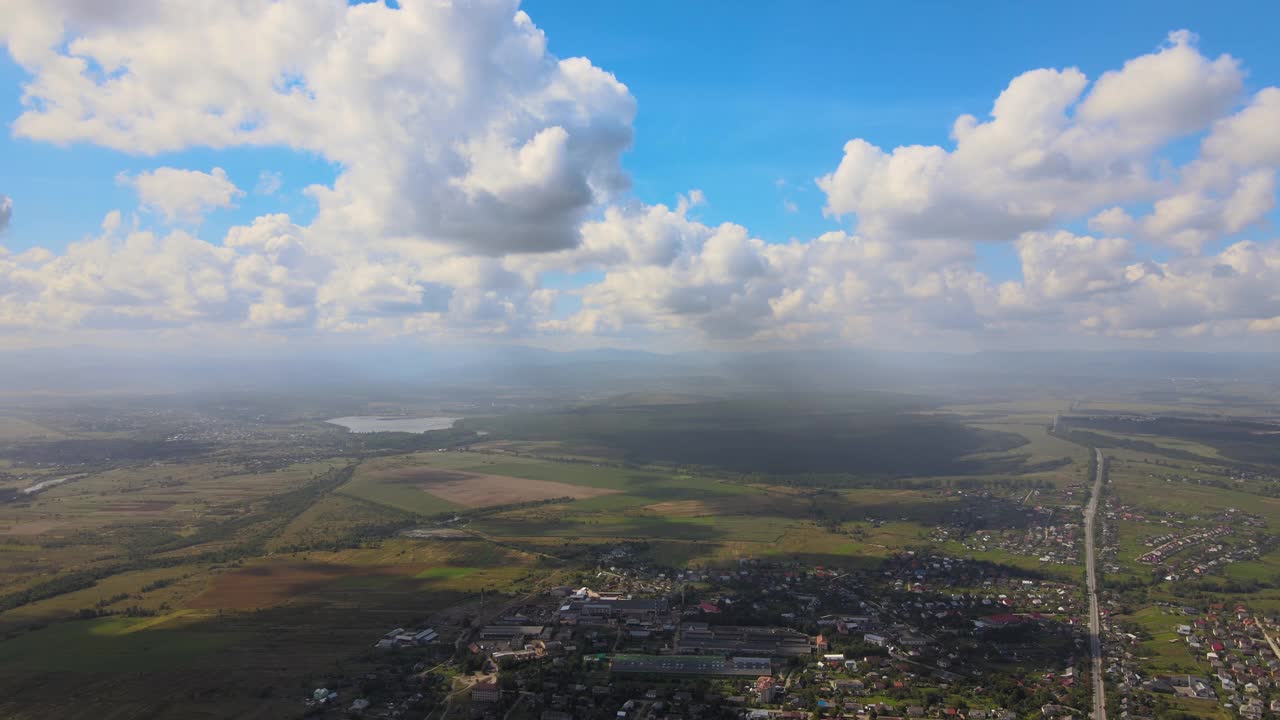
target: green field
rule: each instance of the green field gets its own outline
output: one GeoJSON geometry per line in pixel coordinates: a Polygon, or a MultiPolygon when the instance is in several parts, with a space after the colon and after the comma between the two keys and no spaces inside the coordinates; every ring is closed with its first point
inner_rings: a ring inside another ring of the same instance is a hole
{"type": "Polygon", "coordinates": [[[1183,637],[1176,633],[1175,626],[1186,622],[1187,618],[1179,613],[1175,615],[1159,607],[1147,607],[1131,615],[1120,617],[1141,627],[1152,637],[1141,644],[1139,652],[1144,657],[1144,663],[1152,672],[1210,674],[1211,667],[1200,655],[1192,651],[1183,637]]]}
{"type": "Polygon", "coordinates": [[[414,575],[414,579],[436,579],[440,578],[453,579],[466,578],[480,571],[480,568],[470,567],[438,567],[425,570],[414,575]]]}
{"type": "Polygon", "coordinates": [[[235,634],[210,630],[195,630],[170,627],[183,622],[181,617],[168,618],[115,618],[57,623],[41,631],[24,634],[15,639],[0,643],[0,667],[27,672],[151,672],[193,667],[215,667],[222,664],[218,657],[219,652],[240,642],[242,638],[235,634]]]}
{"type": "Polygon", "coordinates": [[[1263,555],[1256,560],[1234,563],[1226,569],[1225,574],[1228,578],[1263,583],[1273,586],[1280,586],[1280,550],[1274,550],[1263,555]]]}
{"type": "Polygon", "coordinates": [[[381,482],[377,478],[367,477],[357,477],[342,487],[339,492],[344,495],[411,513],[422,515],[433,515],[463,509],[458,505],[418,488],[381,482]]]}
{"type": "MultiPolygon", "coordinates": [[[[1142,463],[1144,456],[1127,451],[1118,451],[1107,455],[1113,458],[1111,468],[1111,490],[1119,501],[1136,506],[1193,515],[1222,512],[1231,509],[1243,510],[1263,516],[1269,521],[1280,524],[1280,498],[1266,497],[1230,489],[1171,481],[1152,476],[1158,473],[1167,472],[1169,468],[1142,463]]],[[[1193,478],[1197,475],[1192,469],[1179,467],[1178,474],[1193,478]]]]}

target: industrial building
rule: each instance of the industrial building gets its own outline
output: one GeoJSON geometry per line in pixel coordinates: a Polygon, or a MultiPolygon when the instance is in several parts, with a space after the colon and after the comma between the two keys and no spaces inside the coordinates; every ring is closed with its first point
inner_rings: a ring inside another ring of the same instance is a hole
{"type": "Polygon", "coordinates": [[[747,626],[719,626],[702,623],[687,623],[682,626],[675,644],[676,651],[682,654],[711,654],[728,656],[739,655],[778,657],[798,657],[812,654],[813,645],[808,635],[786,628],[747,626]]]}
{"type": "Polygon", "coordinates": [[[615,673],[729,676],[749,676],[753,677],[768,676],[773,672],[770,658],[743,657],[720,657],[689,655],[666,656],[650,655],[614,655],[611,661],[610,670],[615,673]]]}

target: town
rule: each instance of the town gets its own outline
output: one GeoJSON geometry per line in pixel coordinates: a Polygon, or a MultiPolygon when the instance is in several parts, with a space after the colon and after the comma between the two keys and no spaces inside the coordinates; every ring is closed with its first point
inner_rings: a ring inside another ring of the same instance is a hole
{"type": "Polygon", "coordinates": [[[316,688],[306,705],[314,712],[358,712],[365,717],[400,718],[412,708],[428,708],[427,717],[643,718],[694,720],[698,718],[921,717],[1010,718],[1087,706],[1084,604],[1078,586],[1013,572],[1004,567],[940,555],[899,554],[876,571],[837,571],[821,567],[745,559],[729,570],[662,568],[630,562],[624,548],[611,554],[612,564],[581,576],[582,586],[562,585],[452,628],[392,629],[373,643],[388,669],[385,678],[334,680],[316,688]]]}
{"type": "Polygon", "coordinates": [[[1076,575],[1088,541],[1079,512],[1088,489],[1075,483],[1052,493],[1033,487],[1013,495],[961,489],[942,491],[959,502],[926,537],[928,550],[901,550],[868,567],[831,567],[795,560],[745,556],[723,565],[667,566],[656,563],[642,542],[592,545],[593,568],[554,576],[560,582],[519,597],[498,596],[464,616],[439,616],[371,638],[373,660],[383,670],[359,678],[328,677],[303,701],[310,713],[385,718],[544,720],[780,720],[902,718],[1082,718],[1094,716],[1103,697],[1114,716],[1131,720],[1169,716],[1178,700],[1210,703],[1249,720],[1280,711],[1280,654],[1273,640],[1278,619],[1252,614],[1244,604],[1154,604],[1169,616],[1135,622],[1128,609],[1130,583],[1169,583],[1184,576],[1205,577],[1258,557],[1275,545],[1261,516],[1235,509],[1197,514],[1133,505],[1106,491],[1108,472],[1103,468],[1094,541],[1099,571],[1113,578],[1100,594],[1101,690],[1091,678],[1089,599],[1076,575]],[[1159,639],[1176,662],[1153,664],[1149,647],[1159,639]],[[1028,559],[1022,565],[977,559],[993,553],[1028,559]]]}

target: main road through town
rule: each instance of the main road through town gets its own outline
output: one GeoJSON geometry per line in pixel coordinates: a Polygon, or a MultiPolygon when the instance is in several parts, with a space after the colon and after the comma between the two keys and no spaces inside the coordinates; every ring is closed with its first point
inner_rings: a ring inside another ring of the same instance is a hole
{"type": "Polygon", "coordinates": [[[1095,449],[1096,457],[1096,467],[1094,483],[1089,502],[1085,508],[1085,536],[1087,587],[1089,599],[1089,623],[1093,696],[1093,710],[1092,717],[1096,720],[1106,720],[1105,691],[1103,680],[1103,665],[1101,639],[1101,618],[1098,597],[1095,550],[1095,519],[1102,490],[1105,473],[1105,458],[1100,450],[1095,449]]]}

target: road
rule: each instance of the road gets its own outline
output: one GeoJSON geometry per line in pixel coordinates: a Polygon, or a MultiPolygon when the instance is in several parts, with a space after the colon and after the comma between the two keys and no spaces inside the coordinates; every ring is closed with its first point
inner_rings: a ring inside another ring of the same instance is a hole
{"type": "Polygon", "coordinates": [[[1085,510],[1085,535],[1087,590],[1089,598],[1089,617],[1092,683],[1094,692],[1092,717],[1096,720],[1106,720],[1105,689],[1103,682],[1103,663],[1101,641],[1101,619],[1098,596],[1095,550],[1095,518],[1102,490],[1105,473],[1105,458],[1100,450],[1095,449],[1097,464],[1096,476],[1090,498],[1085,510]]]}

